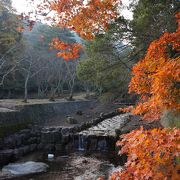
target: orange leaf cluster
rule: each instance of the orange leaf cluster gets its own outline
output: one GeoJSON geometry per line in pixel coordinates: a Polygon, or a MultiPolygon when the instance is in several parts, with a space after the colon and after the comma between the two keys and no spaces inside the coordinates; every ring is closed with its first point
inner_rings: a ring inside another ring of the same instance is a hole
{"type": "Polygon", "coordinates": [[[17,31],[21,33],[24,32],[24,27],[20,26],[16,28],[17,31]]]}
{"type": "Polygon", "coordinates": [[[75,59],[79,58],[80,55],[79,55],[81,48],[82,50],[82,45],[78,44],[79,43],[75,43],[69,44],[65,43],[57,38],[54,38],[50,44],[51,49],[55,49],[59,51],[61,51],[57,53],[57,57],[61,57],[66,60],[66,61],[75,59]]]}
{"type": "Polygon", "coordinates": [[[160,129],[144,130],[142,126],[139,130],[135,130],[128,134],[121,136],[122,140],[118,141],[117,144],[119,146],[123,146],[119,153],[124,155],[124,153],[128,154],[128,160],[123,171],[119,172],[114,172],[110,178],[110,180],[115,180],[119,179],[124,180],[151,180],[149,179],[157,180],[164,179],[179,180],[180,174],[177,173],[180,169],[180,164],[178,163],[178,159],[180,155],[180,129],[160,129]]]}
{"type": "Polygon", "coordinates": [[[136,64],[133,68],[132,72],[133,76],[130,83],[129,88],[129,92],[135,92],[141,96],[140,101],[136,108],[132,111],[136,114],[144,115],[144,120],[158,120],[161,114],[164,109],[168,109],[178,111],[180,111],[180,106],[179,102],[180,92],[179,86],[180,80],[180,57],[175,55],[180,53],[180,12],[176,16],[178,20],[178,27],[176,32],[172,33],[164,33],[159,39],[152,42],[149,47],[146,56],[136,64]]]}
{"type": "Polygon", "coordinates": [[[133,110],[133,106],[127,106],[129,107],[122,108],[118,108],[117,110],[118,112],[127,113],[132,111],[133,110]]]}
{"type": "Polygon", "coordinates": [[[49,4],[49,1],[45,0],[38,8],[43,12],[49,6],[50,10],[53,10],[56,14],[55,18],[52,19],[61,27],[65,27],[75,31],[77,33],[83,38],[89,40],[93,39],[97,33],[106,31],[108,27],[108,24],[115,20],[118,16],[119,15],[118,10],[119,5],[121,5],[121,0],[89,0],[85,1],[81,0],[52,0],[49,4]]]}
{"type": "MultiPolygon", "coordinates": [[[[99,33],[104,33],[108,29],[108,25],[118,17],[119,13],[118,14],[119,9],[118,8],[121,4],[121,0],[65,0],[42,0],[37,6],[36,14],[41,14],[46,17],[46,20],[52,21],[62,28],[67,28],[74,31],[79,34],[81,38],[88,40],[92,40],[95,36],[95,35],[99,33]],[[54,11],[54,17],[48,17],[49,12],[54,11]]],[[[50,45],[52,49],[53,48],[59,50],[63,50],[63,52],[56,53],[58,57],[63,57],[65,60],[76,59],[79,57],[79,51],[82,47],[78,43],[70,44],[64,43],[56,38],[55,38],[50,45]]],[[[33,4],[34,4],[34,0],[28,0],[33,4]]]]}

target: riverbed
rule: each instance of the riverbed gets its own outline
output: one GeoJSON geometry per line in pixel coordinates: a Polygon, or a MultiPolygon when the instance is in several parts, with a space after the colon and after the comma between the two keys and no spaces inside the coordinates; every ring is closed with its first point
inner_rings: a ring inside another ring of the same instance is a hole
{"type": "Polygon", "coordinates": [[[67,154],[56,153],[54,159],[52,160],[48,160],[47,155],[46,153],[42,152],[36,152],[24,157],[19,161],[16,163],[23,162],[33,161],[38,162],[42,162],[46,163],[49,167],[47,172],[34,174],[30,175],[27,175],[19,177],[13,177],[8,179],[21,180],[95,180],[99,177],[104,177],[106,180],[112,172],[117,167],[119,163],[114,153],[93,153],[78,152],[67,154]]]}

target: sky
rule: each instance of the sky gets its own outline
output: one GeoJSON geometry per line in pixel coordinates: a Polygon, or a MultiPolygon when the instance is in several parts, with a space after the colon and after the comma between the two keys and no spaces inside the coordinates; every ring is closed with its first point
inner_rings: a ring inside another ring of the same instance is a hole
{"type": "Polygon", "coordinates": [[[23,11],[28,10],[27,5],[27,1],[25,0],[12,0],[12,6],[19,12],[25,12],[23,11]]]}
{"type": "MultiPolygon", "coordinates": [[[[29,9],[28,6],[27,0],[12,0],[12,4],[15,9],[16,9],[18,13],[25,12],[26,12],[30,11],[30,7],[29,9]]],[[[122,9],[122,14],[125,18],[130,19],[132,19],[132,12],[128,11],[130,10],[125,9],[123,11],[122,9]]],[[[124,5],[128,5],[129,4],[129,0],[122,0],[122,2],[124,5]]]]}

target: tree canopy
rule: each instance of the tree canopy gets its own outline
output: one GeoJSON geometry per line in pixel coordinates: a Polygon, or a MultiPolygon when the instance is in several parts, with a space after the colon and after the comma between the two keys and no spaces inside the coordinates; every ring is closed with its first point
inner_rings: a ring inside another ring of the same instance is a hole
{"type": "MultiPolygon", "coordinates": [[[[140,115],[141,120],[154,121],[160,120],[164,111],[168,111],[175,116],[180,113],[180,14],[178,9],[180,2],[172,0],[143,0],[133,1],[130,6],[134,14],[132,20],[127,20],[120,15],[122,6],[122,0],[40,0],[34,12],[30,12],[27,15],[22,13],[18,18],[11,6],[11,1],[1,0],[0,5],[0,81],[1,89],[6,88],[11,90],[20,87],[24,89],[24,98],[27,103],[28,92],[28,88],[31,87],[32,91],[37,91],[38,97],[48,97],[53,101],[56,95],[63,94],[65,89],[69,91],[69,98],[71,101],[76,84],[79,88],[83,88],[88,90],[89,86],[99,92],[99,96],[110,91],[114,96],[117,92],[118,101],[122,95],[127,102],[127,92],[136,94],[138,100],[133,102],[137,104],[133,107],[121,108],[118,110],[125,112],[129,111],[135,115],[140,115]],[[35,23],[30,16],[34,13],[35,17],[39,15],[43,16],[52,23],[51,26],[40,23],[35,23]],[[77,35],[84,40],[77,43],[77,35]],[[29,22],[29,28],[22,26],[29,22]],[[7,80],[5,85],[4,83],[5,78],[7,80]]],[[[141,128],[121,136],[116,145],[121,146],[120,154],[126,153],[128,158],[123,170],[115,172],[111,175],[110,179],[114,180],[119,179],[171,179],[178,180],[180,166],[179,161],[180,152],[179,148],[180,136],[179,126],[173,123],[174,129],[170,129],[164,127],[148,130],[141,128]]],[[[35,0],[30,0],[32,6],[35,0]]]]}
{"type": "Polygon", "coordinates": [[[180,80],[180,71],[179,73],[180,65],[180,59],[179,55],[180,51],[180,41],[179,43],[180,35],[180,23],[179,19],[180,17],[180,13],[176,14],[178,26],[176,32],[172,33],[165,33],[158,39],[152,42],[149,47],[147,53],[144,58],[141,60],[134,66],[132,71],[134,76],[132,77],[129,91],[134,92],[141,95],[141,100],[139,104],[133,112],[143,114],[145,119],[159,119],[162,112],[166,109],[170,109],[176,111],[180,111],[179,98],[180,93],[178,84],[180,80]]]}

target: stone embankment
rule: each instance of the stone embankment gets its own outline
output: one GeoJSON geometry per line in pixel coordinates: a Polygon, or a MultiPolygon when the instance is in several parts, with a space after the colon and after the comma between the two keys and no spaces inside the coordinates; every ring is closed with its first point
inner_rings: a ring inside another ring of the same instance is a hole
{"type": "Polygon", "coordinates": [[[92,101],[87,100],[83,99],[85,100],[79,100],[71,101],[63,100],[55,102],[42,103],[32,104],[14,105],[7,103],[1,103],[0,106],[0,128],[6,126],[13,126],[19,124],[19,125],[24,124],[40,124],[42,125],[46,120],[51,118],[55,116],[64,116],[70,113],[73,113],[79,111],[77,110],[82,110],[93,107],[94,102],[92,101]]]}
{"type": "Polygon", "coordinates": [[[62,152],[68,151],[66,152],[78,150],[93,151],[108,151],[115,150],[115,143],[120,133],[122,128],[129,122],[131,114],[127,113],[128,114],[120,114],[116,112],[106,114],[102,114],[100,117],[90,121],[91,122],[84,123],[79,126],[71,127],[59,127],[43,128],[41,131],[41,144],[45,150],[49,152],[49,153],[53,153],[55,151],[64,151],[62,152]]]}
{"type": "Polygon", "coordinates": [[[88,136],[95,136],[100,137],[98,136],[108,137],[106,136],[112,137],[116,137],[117,133],[117,131],[121,129],[128,121],[131,114],[129,113],[125,114],[123,114],[115,116],[111,118],[106,119],[103,121],[99,123],[95,126],[89,128],[85,130],[80,132],[79,135],[88,136]]]}
{"type": "MultiPolygon", "coordinates": [[[[118,116],[119,113],[117,112],[110,112],[112,113],[103,114],[99,115],[101,116],[97,118],[85,123],[83,123],[79,126],[71,127],[59,127],[43,128],[41,132],[41,142],[43,145],[44,149],[45,149],[51,153],[52,152],[56,150],[59,151],[68,151],[81,150],[86,150],[81,147],[85,145],[81,145],[84,143],[82,138],[82,133],[88,129],[91,129],[91,127],[95,126],[100,126],[101,122],[103,122],[107,123],[107,119],[108,119],[110,124],[110,119],[115,116],[118,116]]],[[[116,136],[112,137],[111,138],[108,134],[106,138],[110,138],[110,142],[113,144],[115,144],[116,136]],[[113,138],[113,142],[112,140],[113,138]]],[[[97,149],[88,148],[90,149],[86,149],[87,150],[99,150],[96,148],[97,149]]],[[[94,131],[94,133],[92,136],[98,137],[94,131]]],[[[125,118],[120,119],[120,118],[117,120],[115,121],[120,121],[125,118]]],[[[105,132],[107,130],[102,129],[100,130],[105,132]]],[[[123,124],[126,124],[124,123],[128,121],[123,121],[122,125],[123,124]]],[[[114,127],[112,126],[111,128],[113,129],[114,127]]],[[[90,139],[93,138],[89,136],[90,139]]],[[[113,122],[115,119],[111,121],[113,122]]]]}
{"type": "Polygon", "coordinates": [[[74,137],[78,142],[78,146],[77,148],[81,150],[92,150],[97,151],[95,150],[104,151],[110,151],[115,150],[115,144],[121,132],[121,130],[130,120],[130,118],[131,114],[129,113],[125,114],[123,114],[115,116],[111,118],[106,119],[103,121],[94,126],[87,129],[76,134],[74,137]]]}
{"type": "Polygon", "coordinates": [[[20,158],[21,157],[29,153],[42,148],[41,143],[41,132],[40,128],[36,127],[32,127],[34,128],[25,129],[20,131],[16,133],[0,139],[0,166],[8,163],[20,158]]]}
{"type": "Polygon", "coordinates": [[[128,122],[129,114],[124,115],[120,115],[116,112],[112,112],[107,114],[101,114],[101,116],[88,122],[82,124],[78,126],[70,127],[57,127],[41,128],[37,126],[32,126],[31,128],[22,130],[14,134],[4,138],[0,140],[0,166],[15,160],[31,152],[38,150],[45,150],[48,154],[56,151],[60,151],[64,152],[64,151],[87,150],[110,150],[115,144],[116,138],[116,134],[118,134],[118,129],[124,126],[128,122]],[[103,145],[105,136],[105,141],[106,146],[103,145]],[[111,148],[106,148],[109,144],[111,148]]]}

